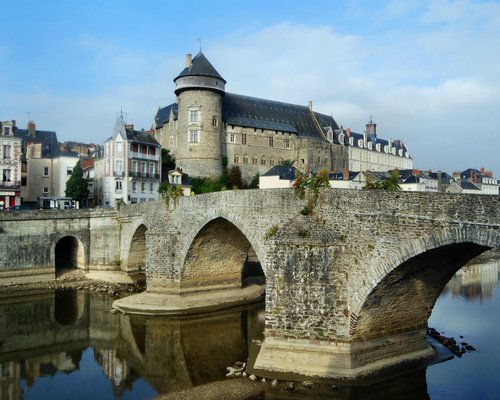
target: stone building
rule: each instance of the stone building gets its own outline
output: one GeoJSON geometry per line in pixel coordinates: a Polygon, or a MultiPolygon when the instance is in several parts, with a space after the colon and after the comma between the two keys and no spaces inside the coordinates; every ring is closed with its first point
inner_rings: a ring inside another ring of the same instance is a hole
{"type": "Polygon", "coordinates": [[[339,126],[333,117],[313,111],[311,102],[304,106],[234,94],[225,92],[226,82],[201,51],[193,59],[189,53],[186,57],[186,66],[174,80],[176,102],[157,110],[152,129],[163,148],[169,149],[176,160],[176,165],[191,176],[200,177],[219,177],[222,173],[223,159],[227,158],[228,166],[236,165],[240,167],[244,179],[248,181],[258,174],[262,175],[275,165],[279,165],[285,160],[290,160],[294,166],[303,172],[313,172],[323,169],[340,171],[344,168],[355,170],[371,169],[386,170],[397,168],[412,168],[412,160],[403,141],[389,141],[377,138],[376,126],[371,120],[364,134],[357,134],[339,126]]]}
{"type": "Polygon", "coordinates": [[[95,162],[95,174],[96,184],[102,187],[94,192],[97,199],[97,205],[116,206],[117,202],[122,202],[126,204],[157,200],[160,181],[160,145],[150,133],[133,129],[133,125],[126,125],[122,113],[116,120],[113,136],[105,141],[103,157],[95,162]]]}
{"type": "Polygon", "coordinates": [[[22,156],[21,139],[14,136],[15,121],[5,121],[0,123],[0,209],[7,209],[21,204],[21,157],[22,156]]]}

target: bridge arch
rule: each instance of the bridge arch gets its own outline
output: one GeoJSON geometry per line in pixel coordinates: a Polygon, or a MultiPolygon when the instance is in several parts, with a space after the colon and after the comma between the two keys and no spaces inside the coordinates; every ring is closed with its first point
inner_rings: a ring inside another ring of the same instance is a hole
{"type": "Polygon", "coordinates": [[[130,241],[130,245],[128,255],[128,263],[127,261],[128,272],[132,272],[145,273],[146,247],[146,233],[148,229],[145,224],[141,222],[136,228],[133,232],[134,232],[130,241]]]}
{"type": "Polygon", "coordinates": [[[476,256],[492,248],[500,247],[500,236],[497,229],[474,225],[466,227],[462,226],[457,229],[448,229],[405,244],[386,256],[384,262],[377,260],[379,268],[373,268],[374,276],[366,278],[371,280],[372,285],[365,285],[359,302],[352,304],[349,332],[353,339],[361,339],[382,333],[387,334],[426,328],[428,319],[438,297],[455,272],[476,256]]]}
{"type": "Polygon", "coordinates": [[[248,232],[240,221],[233,221],[221,216],[211,216],[186,233],[185,248],[182,252],[180,277],[181,281],[181,290],[188,291],[207,288],[241,287],[247,277],[255,272],[265,278],[265,274],[262,268],[262,256],[259,257],[259,251],[262,255],[262,247],[259,247],[260,243],[253,238],[246,235],[244,231],[248,232]]]}
{"type": "Polygon", "coordinates": [[[61,271],[67,269],[83,269],[85,265],[85,255],[83,243],[76,236],[68,235],[60,238],[55,244],[53,253],[54,255],[55,268],[56,274],[61,271]]]}

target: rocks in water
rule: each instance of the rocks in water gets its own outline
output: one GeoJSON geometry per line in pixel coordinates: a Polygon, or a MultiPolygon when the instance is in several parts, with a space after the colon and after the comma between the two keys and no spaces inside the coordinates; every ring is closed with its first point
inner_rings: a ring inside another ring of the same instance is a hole
{"type": "Polygon", "coordinates": [[[278,385],[278,381],[277,379],[273,379],[271,383],[271,386],[272,388],[276,388],[278,385]]]}
{"type": "Polygon", "coordinates": [[[290,391],[294,390],[295,389],[295,385],[294,382],[287,382],[284,388],[285,390],[290,391]]]}
{"type": "Polygon", "coordinates": [[[226,375],[226,377],[239,377],[243,376],[243,373],[246,367],[246,363],[240,361],[236,361],[233,367],[228,367],[225,369],[229,372],[226,375]]]}
{"type": "Polygon", "coordinates": [[[303,386],[301,387],[308,388],[314,388],[315,386],[315,384],[311,381],[303,381],[301,385],[303,386]]]}
{"type": "Polygon", "coordinates": [[[257,379],[256,375],[252,374],[249,376],[249,379],[253,381],[257,381],[257,379]]]}
{"type": "MultiPolygon", "coordinates": [[[[465,342],[458,343],[455,339],[451,337],[447,337],[440,333],[434,328],[428,328],[428,334],[435,339],[445,346],[456,356],[460,358],[462,355],[468,351],[475,351],[476,349],[472,346],[465,342]]],[[[459,337],[463,339],[462,335],[459,337]]]]}

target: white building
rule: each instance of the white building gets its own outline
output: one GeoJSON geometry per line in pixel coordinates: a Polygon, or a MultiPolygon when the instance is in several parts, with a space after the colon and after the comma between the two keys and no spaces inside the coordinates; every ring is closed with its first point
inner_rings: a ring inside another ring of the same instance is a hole
{"type": "Polygon", "coordinates": [[[287,188],[292,187],[293,183],[296,178],[296,171],[297,171],[295,167],[281,166],[274,166],[268,171],[259,177],[259,189],[280,188],[287,188]]]}
{"type": "Polygon", "coordinates": [[[160,144],[147,132],[134,130],[132,125],[125,125],[123,115],[119,115],[115,125],[113,136],[105,142],[103,160],[96,163],[96,182],[101,185],[102,190],[96,192],[101,196],[98,200],[98,204],[102,205],[115,206],[120,202],[127,204],[157,200],[159,197],[158,190],[160,182],[160,144]],[[97,165],[102,163],[102,171],[97,165]]]}
{"type": "Polygon", "coordinates": [[[15,121],[5,121],[0,123],[0,209],[10,208],[21,204],[21,170],[22,140],[14,136],[15,121]]]}

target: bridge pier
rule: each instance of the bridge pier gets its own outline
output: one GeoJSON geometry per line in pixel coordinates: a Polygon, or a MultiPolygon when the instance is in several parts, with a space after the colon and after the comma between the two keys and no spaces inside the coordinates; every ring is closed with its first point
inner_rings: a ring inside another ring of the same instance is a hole
{"type": "Polygon", "coordinates": [[[402,367],[414,366],[434,357],[435,353],[426,338],[426,329],[360,341],[331,341],[281,338],[266,336],[252,370],[261,376],[268,377],[278,377],[282,374],[289,374],[291,371],[299,377],[337,379],[357,379],[402,367]]]}

